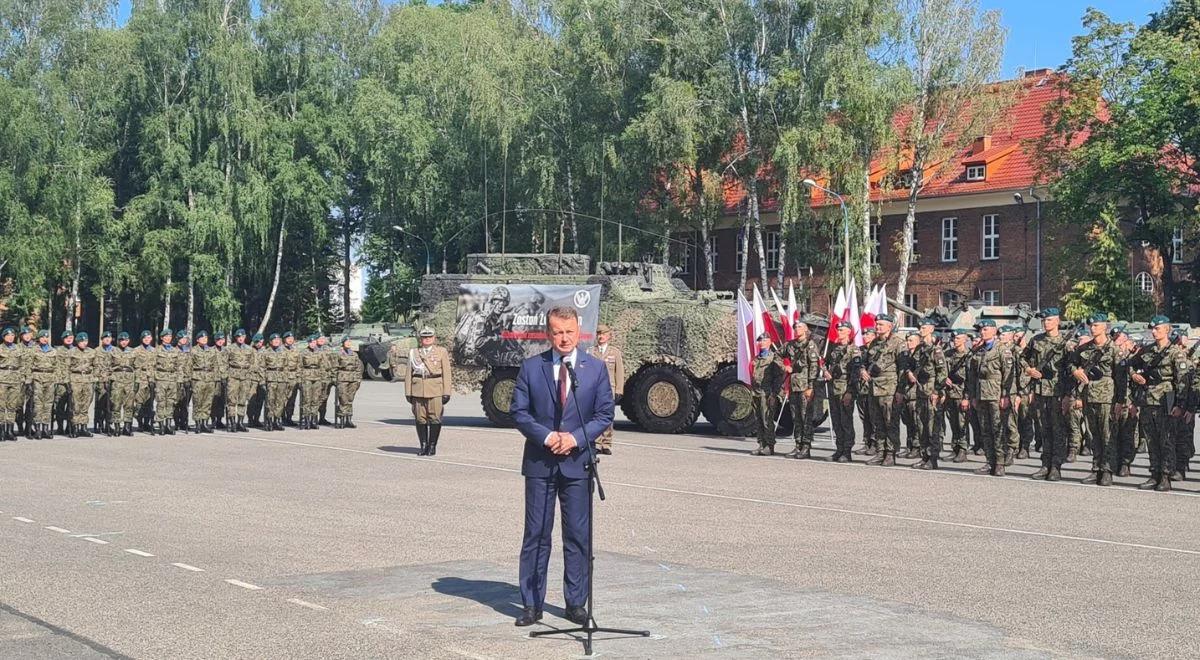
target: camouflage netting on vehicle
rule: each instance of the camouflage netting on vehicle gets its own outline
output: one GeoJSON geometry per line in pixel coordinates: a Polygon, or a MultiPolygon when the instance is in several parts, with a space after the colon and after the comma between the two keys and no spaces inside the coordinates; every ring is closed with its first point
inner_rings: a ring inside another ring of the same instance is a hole
{"type": "Polygon", "coordinates": [[[665,297],[657,301],[631,303],[614,299],[601,303],[601,322],[611,325],[614,335],[613,343],[624,351],[627,369],[634,370],[646,363],[668,362],[678,366],[694,378],[709,379],[720,365],[734,361],[736,353],[736,335],[733,303],[722,300],[703,300],[671,301],[665,297]]]}
{"type": "Polygon", "coordinates": [[[467,273],[474,275],[560,275],[565,276],[572,275],[585,276],[590,273],[591,261],[589,255],[571,254],[504,254],[506,255],[473,253],[467,256],[467,273]]]}

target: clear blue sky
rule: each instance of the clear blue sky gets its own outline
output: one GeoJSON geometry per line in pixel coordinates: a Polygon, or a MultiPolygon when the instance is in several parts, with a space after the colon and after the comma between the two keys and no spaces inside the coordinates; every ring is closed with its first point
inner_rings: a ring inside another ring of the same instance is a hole
{"type": "MultiPolygon", "coordinates": [[[[1104,12],[1117,21],[1143,24],[1149,15],[1163,6],[1166,0],[979,0],[984,8],[1001,10],[1003,23],[1009,29],[1003,73],[1007,78],[1018,70],[1045,67],[1055,68],[1064,63],[1070,54],[1071,38],[1082,32],[1080,19],[1087,7],[1092,6],[1104,12]]],[[[130,0],[119,0],[118,20],[123,23],[128,16],[130,0]]]]}

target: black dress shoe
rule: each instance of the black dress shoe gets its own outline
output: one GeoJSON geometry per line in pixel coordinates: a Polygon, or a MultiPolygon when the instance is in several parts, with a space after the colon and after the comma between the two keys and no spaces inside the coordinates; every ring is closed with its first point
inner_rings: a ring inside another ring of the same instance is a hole
{"type": "Polygon", "coordinates": [[[580,626],[586,626],[588,619],[588,614],[584,607],[576,607],[568,606],[566,609],[565,615],[568,620],[580,626]]]}
{"type": "Polygon", "coordinates": [[[541,620],[543,615],[541,611],[538,611],[531,607],[525,607],[521,616],[518,617],[515,622],[515,626],[520,627],[527,627],[541,620]]]}

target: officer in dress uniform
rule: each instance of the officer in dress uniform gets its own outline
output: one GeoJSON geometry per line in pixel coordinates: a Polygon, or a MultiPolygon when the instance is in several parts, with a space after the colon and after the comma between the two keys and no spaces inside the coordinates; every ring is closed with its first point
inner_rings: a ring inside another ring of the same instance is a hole
{"type": "MultiPolygon", "coordinates": [[[[623,393],[623,387],[625,380],[625,370],[622,352],[616,347],[611,344],[611,328],[604,324],[600,324],[597,329],[596,343],[588,349],[588,354],[604,362],[608,371],[610,383],[613,391],[614,403],[619,403],[623,393]]],[[[595,441],[598,453],[608,455],[612,453],[613,428],[610,424],[595,441]]]]}
{"type": "Polygon", "coordinates": [[[443,347],[436,345],[436,337],[431,327],[423,327],[419,334],[419,347],[409,351],[408,369],[405,374],[406,400],[411,404],[421,449],[419,455],[435,455],[442,422],[443,407],[449,401],[453,386],[450,356],[443,347]]]}
{"type": "Polygon", "coordinates": [[[836,343],[830,348],[824,375],[829,385],[829,394],[830,418],[835,438],[835,451],[830,460],[836,462],[851,462],[855,438],[855,432],[853,418],[855,408],[854,401],[854,382],[858,373],[860,359],[858,349],[851,339],[852,325],[847,321],[841,321],[836,326],[837,337],[836,343]]]}
{"type": "Polygon", "coordinates": [[[754,456],[773,456],[776,439],[776,426],[781,405],[786,376],[783,360],[772,348],[772,338],[765,332],[756,337],[758,351],[752,362],[751,386],[753,411],[758,424],[758,447],[750,452],[754,456]]]}

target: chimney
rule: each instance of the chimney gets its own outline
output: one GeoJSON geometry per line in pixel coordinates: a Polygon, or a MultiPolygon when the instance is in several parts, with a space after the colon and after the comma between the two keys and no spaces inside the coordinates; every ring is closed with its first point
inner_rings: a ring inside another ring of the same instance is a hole
{"type": "Polygon", "coordinates": [[[1024,78],[1039,78],[1051,75],[1052,70],[1049,68],[1038,68],[1040,69],[1035,69],[1024,72],[1024,78]]]}
{"type": "Polygon", "coordinates": [[[990,149],[992,145],[992,136],[988,134],[975,139],[971,152],[971,155],[978,155],[990,149]]]}

